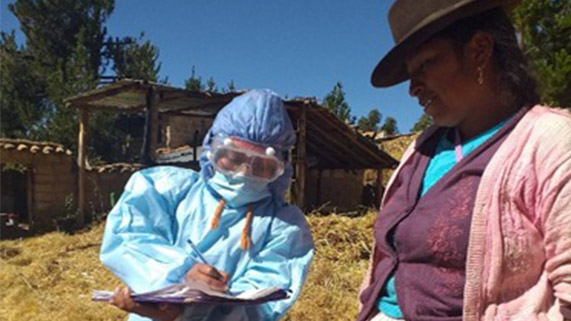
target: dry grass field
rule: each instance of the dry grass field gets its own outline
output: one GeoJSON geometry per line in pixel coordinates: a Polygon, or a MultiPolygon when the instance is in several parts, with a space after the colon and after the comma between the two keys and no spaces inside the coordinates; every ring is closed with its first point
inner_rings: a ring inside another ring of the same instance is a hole
{"type": "MultiPolygon", "coordinates": [[[[126,314],[104,303],[94,303],[90,301],[91,291],[95,289],[112,289],[119,284],[118,280],[99,263],[98,255],[104,224],[98,224],[89,229],[70,235],[57,232],[21,240],[0,242],[0,321],[18,321],[31,320],[54,321],[125,320],[126,314]]],[[[372,228],[374,213],[356,218],[345,217],[334,214],[320,217],[308,216],[316,244],[316,252],[307,283],[299,300],[287,316],[285,320],[302,320],[306,321],[329,320],[353,320],[357,313],[357,291],[361,278],[365,272],[372,242],[372,228]]]]}

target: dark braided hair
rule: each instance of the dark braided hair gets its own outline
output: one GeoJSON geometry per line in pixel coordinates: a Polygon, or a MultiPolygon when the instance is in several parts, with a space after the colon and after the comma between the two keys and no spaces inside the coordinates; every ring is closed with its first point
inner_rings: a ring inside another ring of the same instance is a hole
{"type": "Polygon", "coordinates": [[[540,98],[537,89],[537,85],[535,80],[529,72],[527,61],[521,49],[519,48],[514,27],[511,22],[505,11],[500,8],[497,8],[469,17],[456,22],[438,33],[434,38],[446,38],[451,40],[456,50],[461,53],[463,49],[477,31],[481,31],[489,34],[493,37],[494,44],[492,60],[499,72],[499,78],[501,89],[501,98],[508,106],[516,106],[520,108],[526,106],[532,106],[540,102],[540,98]]]}

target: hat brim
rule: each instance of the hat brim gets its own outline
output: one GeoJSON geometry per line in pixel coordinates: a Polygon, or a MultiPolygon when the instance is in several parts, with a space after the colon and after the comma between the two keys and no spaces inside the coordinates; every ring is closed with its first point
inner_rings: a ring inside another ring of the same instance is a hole
{"type": "Polygon", "coordinates": [[[421,45],[432,37],[438,32],[453,24],[454,22],[491,9],[495,7],[500,6],[511,9],[516,1],[497,0],[491,1],[477,0],[479,1],[473,1],[463,6],[441,11],[430,17],[430,21],[421,24],[404,37],[402,41],[394,46],[380,61],[375,68],[371,77],[371,82],[374,87],[389,87],[405,81],[409,78],[405,62],[409,55],[421,45]]]}

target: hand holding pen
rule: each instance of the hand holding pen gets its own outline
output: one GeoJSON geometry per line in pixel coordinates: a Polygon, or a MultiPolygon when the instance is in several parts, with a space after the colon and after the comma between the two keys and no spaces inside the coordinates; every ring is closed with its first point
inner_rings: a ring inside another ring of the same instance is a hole
{"type": "Polygon", "coordinates": [[[187,281],[201,281],[209,285],[211,289],[223,292],[226,292],[228,287],[228,282],[230,278],[226,272],[218,270],[207,262],[200,252],[192,242],[189,238],[188,242],[192,248],[196,258],[198,258],[200,262],[195,263],[191,269],[187,273],[185,277],[187,281]]]}

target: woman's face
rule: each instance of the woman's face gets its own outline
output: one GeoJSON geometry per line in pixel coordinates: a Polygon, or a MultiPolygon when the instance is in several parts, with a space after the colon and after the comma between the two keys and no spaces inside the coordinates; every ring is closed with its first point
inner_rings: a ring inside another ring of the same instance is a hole
{"type": "Polygon", "coordinates": [[[424,44],[410,57],[405,61],[410,78],[410,95],[418,98],[420,105],[424,108],[424,112],[431,117],[436,125],[449,127],[456,126],[467,119],[474,102],[478,101],[475,88],[478,86],[463,57],[455,50],[451,41],[447,39],[438,38],[429,41],[424,44]]]}

